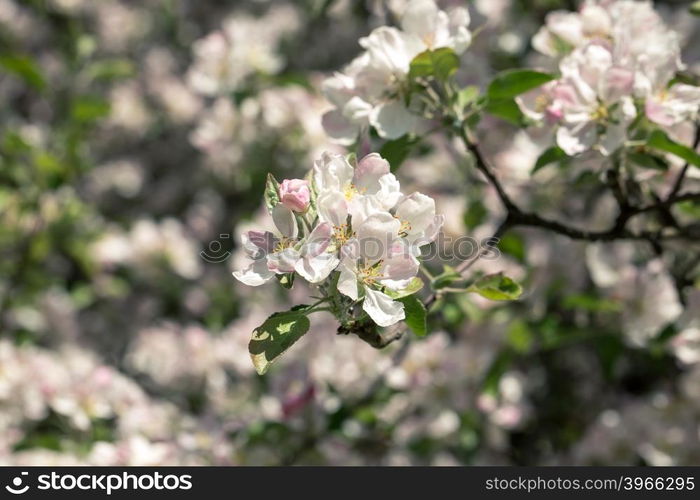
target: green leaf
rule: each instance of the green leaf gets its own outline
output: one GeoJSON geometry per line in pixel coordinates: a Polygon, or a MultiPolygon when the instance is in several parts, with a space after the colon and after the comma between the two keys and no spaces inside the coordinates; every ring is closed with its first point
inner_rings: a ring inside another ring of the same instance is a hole
{"type": "Polygon", "coordinates": [[[466,289],[467,292],[476,293],[490,300],[499,301],[505,301],[516,300],[522,295],[522,287],[512,279],[506,276],[502,273],[487,275],[479,279],[473,284],[466,289]]]}
{"type": "Polygon", "coordinates": [[[454,282],[463,279],[463,278],[459,272],[450,266],[446,265],[443,268],[443,273],[435,277],[431,284],[432,289],[436,291],[440,289],[448,286],[454,282]]]}
{"type": "Polygon", "coordinates": [[[493,100],[511,99],[517,96],[555,79],[555,75],[540,72],[532,70],[508,70],[497,75],[490,83],[487,92],[488,97],[493,100]]]}
{"type": "Polygon", "coordinates": [[[697,1],[692,4],[691,5],[689,9],[690,13],[696,16],[700,16],[700,1],[697,1]]]}
{"type": "Polygon", "coordinates": [[[670,153],[683,159],[688,163],[700,168],[700,156],[691,148],[676,142],[669,138],[667,134],[660,130],[654,130],[649,137],[647,144],[649,147],[670,153]]]}
{"type": "Polygon", "coordinates": [[[627,158],[635,164],[645,168],[657,170],[666,171],[669,169],[669,165],[664,159],[652,154],[637,152],[627,152],[627,158]]]}
{"type": "Polygon", "coordinates": [[[269,212],[272,213],[273,208],[280,203],[279,192],[279,183],[272,174],[268,173],[267,177],[265,190],[264,194],[264,198],[265,204],[269,212]]]}
{"type": "Polygon", "coordinates": [[[94,122],[109,115],[110,111],[110,105],[108,101],[98,96],[92,96],[86,95],[75,98],[71,106],[71,116],[75,121],[86,124],[94,122]]]}
{"type": "Polygon", "coordinates": [[[400,299],[407,296],[412,295],[416,293],[422,289],[424,285],[423,281],[419,277],[414,277],[408,285],[404,289],[398,290],[392,290],[386,289],[384,292],[392,298],[395,299],[400,299]]]}
{"type": "Polygon", "coordinates": [[[550,164],[554,163],[558,163],[569,158],[568,155],[560,148],[555,146],[548,149],[541,154],[531,172],[533,174],[542,168],[550,164]]]}
{"type": "Polygon", "coordinates": [[[460,110],[475,102],[479,96],[479,88],[476,86],[469,86],[460,90],[457,95],[457,105],[460,110]]]}
{"type": "Polygon", "coordinates": [[[268,318],[264,323],[253,331],[253,335],[249,345],[249,352],[257,373],[261,375],[267,372],[271,364],[305,334],[309,331],[310,322],[306,314],[306,306],[297,306],[293,310],[275,313],[268,318]]]}
{"type": "Polygon", "coordinates": [[[418,337],[424,337],[427,333],[427,311],[421,300],[414,295],[409,295],[398,300],[404,304],[405,316],[405,322],[418,337]]]}
{"type": "Polygon", "coordinates": [[[498,100],[488,99],[484,107],[484,110],[491,115],[502,119],[517,126],[523,126],[525,121],[525,117],[516,102],[512,99],[504,99],[498,100]]]}
{"type": "Polygon", "coordinates": [[[408,156],[411,150],[419,141],[419,140],[408,135],[405,135],[400,138],[388,141],[384,143],[379,152],[380,155],[389,162],[392,172],[398,171],[398,169],[408,156]]]}
{"type": "Polygon", "coordinates": [[[294,281],[295,273],[287,273],[283,274],[279,274],[275,276],[278,280],[281,286],[287,289],[291,289],[293,287],[294,281]]]}
{"type": "Polygon", "coordinates": [[[445,81],[456,72],[459,67],[460,62],[459,58],[453,50],[449,48],[440,48],[435,50],[427,50],[417,55],[411,62],[409,72],[409,78],[412,79],[423,77],[433,76],[441,81],[445,81]]]}
{"type": "Polygon", "coordinates": [[[47,84],[38,66],[30,56],[16,55],[6,55],[0,56],[0,64],[6,71],[15,75],[24,80],[24,82],[38,90],[43,90],[47,84]]]}
{"type": "Polygon", "coordinates": [[[113,81],[128,78],[135,74],[135,68],[133,63],[127,59],[109,59],[95,62],[86,69],[86,73],[91,80],[100,81],[113,81]]]}

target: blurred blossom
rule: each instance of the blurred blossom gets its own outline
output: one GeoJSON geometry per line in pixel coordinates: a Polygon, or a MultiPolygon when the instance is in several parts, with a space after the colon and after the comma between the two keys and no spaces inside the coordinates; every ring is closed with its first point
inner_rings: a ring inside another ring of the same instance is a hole
{"type": "Polygon", "coordinates": [[[194,62],[189,71],[188,80],[191,87],[199,93],[210,96],[221,95],[234,91],[249,76],[257,72],[265,74],[274,74],[281,70],[284,64],[284,60],[278,51],[278,46],[282,38],[298,29],[299,21],[297,11],[291,5],[273,5],[263,17],[254,18],[244,14],[235,14],[223,22],[222,28],[197,41],[193,46],[194,62]]]}

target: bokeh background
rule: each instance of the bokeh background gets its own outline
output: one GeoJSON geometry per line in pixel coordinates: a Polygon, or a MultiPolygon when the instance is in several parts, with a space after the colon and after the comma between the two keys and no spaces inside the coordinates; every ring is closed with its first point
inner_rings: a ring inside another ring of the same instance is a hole
{"type": "MultiPolygon", "coordinates": [[[[527,293],[517,304],[490,303],[471,296],[451,297],[431,320],[431,334],[422,340],[408,336],[379,352],[355,337],[338,336],[333,318],[315,314],[311,331],[262,377],[255,374],[246,347],[252,330],[273,312],[307,300],[309,291],[298,283],[290,294],[273,282],[258,289],[244,287],[230,276],[240,259],[237,234],[267,221],[261,197],[267,171],[281,178],[302,177],[322,150],[344,151],[328,142],[319,119],[328,106],[319,92],[321,80],[351,60],[361,50],[356,40],[377,26],[395,21],[405,1],[357,0],[242,1],[236,0],[0,0],[0,464],[178,465],[183,464],[436,464],[700,464],[700,300],[697,241],[672,246],[660,256],[643,243],[617,242],[589,245],[534,229],[508,232],[501,244],[502,258],[475,266],[490,273],[503,270],[522,281],[527,293]],[[233,61],[231,74],[216,65],[222,52],[233,61]]],[[[536,138],[492,118],[480,124],[485,146],[508,190],[524,205],[583,227],[606,228],[616,214],[589,161],[529,173],[543,147],[536,138]]],[[[437,134],[416,149],[398,173],[406,191],[419,190],[436,198],[448,236],[490,237],[501,216],[497,197],[469,167],[456,143],[437,134]]],[[[530,50],[529,40],[550,10],[576,7],[576,2],[552,0],[477,0],[468,3],[473,27],[483,27],[461,63],[460,82],[483,86],[498,70],[543,64],[530,50]]],[[[656,2],[665,20],[681,33],[689,71],[700,70],[700,34],[686,2],[656,2]]],[[[644,171],[640,180],[651,186],[664,186],[681,165],[666,171],[644,171]]],[[[700,218],[700,206],[687,203],[680,207],[686,218],[700,218]]],[[[696,168],[687,185],[700,186],[696,168]]]]}

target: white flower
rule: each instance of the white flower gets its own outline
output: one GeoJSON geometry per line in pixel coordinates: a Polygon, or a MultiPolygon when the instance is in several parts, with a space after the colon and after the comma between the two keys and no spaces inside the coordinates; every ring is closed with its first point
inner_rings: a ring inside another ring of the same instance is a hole
{"type": "Polygon", "coordinates": [[[293,212],[283,205],[279,204],[273,208],[272,217],[279,234],[278,236],[268,231],[250,231],[242,235],[242,241],[243,247],[251,262],[245,269],[233,273],[234,277],[245,284],[251,286],[258,286],[264,284],[276,274],[282,274],[294,272],[297,262],[301,256],[299,251],[295,247],[297,242],[298,228],[293,212]]]}
{"type": "Polygon", "coordinates": [[[366,51],[359,56],[341,73],[337,73],[323,84],[324,94],[335,108],[324,115],[323,124],[329,136],[342,144],[352,144],[362,128],[372,125],[382,138],[395,139],[409,133],[418,132],[423,124],[421,118],[414,112],[416,104],[407,100],[408,75],[412,59],[425,50],[450,47],[458,54],[463,53],[471,42],[471,35],[467,27],[470,21],[468,10],[461,8],[453,9],[449,14],[439,9],[433,0],[413,0],[407,6],[402,16],[401,29],[384,26],[377,28],[358,42],[366,51]]]}
{"type": "Polygon", "coordinates": [[[569,155],[580,154],[595,147],[608,156],[622,146],[627,136],[627,128],[637,114],[632,95],[634,87],[634,72],[617,64],[608,48],[601,44],[592,43],[575,51],[561,62],[562,79],[519,98],[518,103],[528,117],[544,119],[558,125],[556,140],[559,147],[569,155]]]}
{"type": "Polygon", "coordinates": [[[405,318],[403,304],[394,300],[388,295],[381,291],[384,287],[394,290],[405,288],[418,271],[418,263],[398,237],[401,224],[397,219],[387,212],[378,212],[371,215],[355,228],[356,236],[343,247],[338,288],[340,292],[354,300],[362,300],[364,310],[378,326],[389,326],[405,318]]]}
{"type": "Polygon", "coordinates": [[[368,203],[384,210],[390,210],[402,196],[399,182],[394,175],[390,173],[390,166],[388,162],[375,153],[367,155],[358,162],[357,168],[353,168],[344,156],[326,152],[314,165],[314,181],[318,194],[319,215],[322,221],[329,222],[335,226],[344,224],[348,214],[354,215],[364,210],[363,204],[368,203]]]}
{"type": "Polygon", "coordinates": [[[409,246],[411,250],[417,254],[422,246],[429,244],[435,239],[444,222],[444,216],[440,215],[436,215],[435,205],[435,201],[428,196],[417,192],[405,197],[397,204],[394,215],[400,222],[399,234],[409,246]]]}

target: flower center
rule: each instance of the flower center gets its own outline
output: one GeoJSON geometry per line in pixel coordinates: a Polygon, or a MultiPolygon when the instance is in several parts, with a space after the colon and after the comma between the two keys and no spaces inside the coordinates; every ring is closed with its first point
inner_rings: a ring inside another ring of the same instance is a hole
{"type": "Polygon", "coordinates": [[[609,110],[605,105],[601,103],[591,114],[591,120],[599,122],[605,122],[609,117],[609,110]]]}
{"type": "Polygon", "coordinates": [[[363,283],[369,285],[375,284],[378,279],[382,279],[383,277],[381,273],[381,267],[383,263],[383,259],[378,261],[372,265],[368,265],[359,269],[358,272],[358,279],[363,283]]]}
{"type": "Polygon", "coordinates": [[[335,242],[337,247],[343,246],[353,235],[353,234],[348,224],[342,224],[337,226],[333,226],[333,232],[332,237],[335,242]]]}
{"type": "Polygon", "coordinates": [[[275,245],[273,248],[273,253],[276,253],[281,252],[288,248],[292,247],[295,243],[295,240],[287,237],[282,237],[275,245]]]}
{"type": "Polygon", "coordinates": [[[410,222],[401,220],[402,219],[397,219],[400,221],[401,225],[398,232],[399,237],[407,237],[412,229],[412,226],[410,222]]]}

